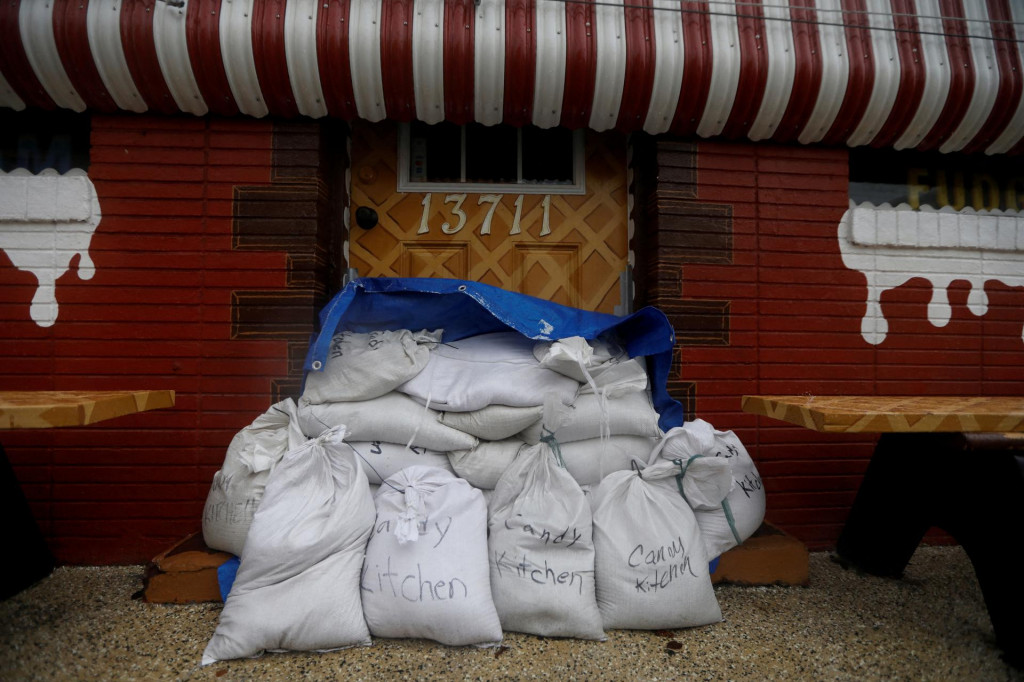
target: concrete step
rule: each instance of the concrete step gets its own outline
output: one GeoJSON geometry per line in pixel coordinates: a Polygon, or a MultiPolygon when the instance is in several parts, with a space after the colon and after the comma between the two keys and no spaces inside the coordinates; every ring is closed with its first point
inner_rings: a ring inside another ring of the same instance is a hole
{"type": "Polygon", "coordinates": [[[809,552],[804,544],[766,521],[756,532],[741,545],[723,553],[712,577],[712,583],[726,583],[753,586],[774,585],[805,586],[809,584],[809,552]]]}
{"type": "Polygon", "coordinates": [[[153,559],[147,566],[144,576],[142,600],[153,603],[220,602],[221,598],[217,574],[218,567],[233,556],[228,553],[211,549],[205,545],[201,531],[186,537],[153,559]]]}

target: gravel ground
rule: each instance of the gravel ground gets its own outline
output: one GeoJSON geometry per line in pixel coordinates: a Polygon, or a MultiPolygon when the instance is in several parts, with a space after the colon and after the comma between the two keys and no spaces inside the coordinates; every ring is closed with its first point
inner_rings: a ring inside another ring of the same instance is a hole
{"type": "Polygon", "coordinates": [[[375,640],[374,646],[327,653],[269,654],[259,658],[199,665],[202,652],[217,625],[221,604],[169,605],[142,603],[131,598],[142,586],[142,567],[63,567],[37,585],[0,604],[0,678],[4,680],[126,680],[461,679],[662,680],[686,678],[717,680],[1024,680],[1024,673],[1004,665],[995,646],[991,625],[968,559],[959,547],[921,547],[902,580],[875,578],[844,570],[823,553],[811,554],[810,587],[716,587],[726,621],[707,627],[670,631],[612,631],[606,642],[546,639],[508,632],[499,649],[454,648],[418,640],[375,640]]]}

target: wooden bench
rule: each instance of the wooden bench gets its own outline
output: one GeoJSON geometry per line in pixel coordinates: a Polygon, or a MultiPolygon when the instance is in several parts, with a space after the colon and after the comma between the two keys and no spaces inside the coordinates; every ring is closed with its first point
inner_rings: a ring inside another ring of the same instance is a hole
{"type": "Polygon", "coordinates": [[[999,645],[1010,664],[1024,666],[1024,582],[1011,555],[1024,527],[1024,435],[1024,397],[939,397],[805,396],[743,396],[741,409],[822,432],[845,433],[877,433],[881,434],[835,550],[839,563],[875,575],[899,578],[928,528],[942,527],[964,548],[974,566],[999,645]]]}
{"type": "MultiPolygon", "coordinates": [[[[174,406],[175,394],[173,390],[142,390],[138,391],[0,391],[0,431],[14,429],[42,429],[83,426],[130,414],[174,406]]],[[[0,599],[5,599],[52,573],[55,563],[3,448],[0,443],[0,493],[8,547],[16,558],[0,586],[0,599]]]]}

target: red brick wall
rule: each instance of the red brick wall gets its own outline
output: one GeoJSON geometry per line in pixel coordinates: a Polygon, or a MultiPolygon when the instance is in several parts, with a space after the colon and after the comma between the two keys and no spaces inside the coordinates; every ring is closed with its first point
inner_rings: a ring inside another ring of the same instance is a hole
{"type": "Polygon", "coordinates": [[[316,124],[275,125],[264,121],[181,117],[93,116],[89,175],[99,196],[103,216],[89,247],[96,274],[88,281],[79,280],[74,267],[56,282],[60,317],[51,328],[36,326],[27,312],[36,285],[32,274],[20,271],[0,252],[0,317],[5,329],[0,345],[0,389],[173,389],[178,396],[175,408],[128,416],[83,428],[0,432],[8,456],[58,561],[72,563],[143,562],[198,527],[211,476],[220,467],[229,439],[280,395],[297,386],[302,353],[331,278],[323,231],[330,221],[330,198],[320,164],[324,141],[316,124]]]}
{"type": "MultiPolygon", "coordinates": [[[[94,116],[90,172],[104,215],[89,248],[97,273],[85,282],[71,269],[56,284],[61,316],[53,327],[38,327],[27,314],[36,282],[0,252],[0,390],[170,388],[178,392],[175,409],[127,416],[85,428],[2,432],[0,436],[58,561],[74,563],[143,562],[199,526],[203,501],[230,437],[276,399],[295,391],[315,313],[337,283],[344,205],[344,143],[322,124],[139,116],[94,116]]],[[[634,149],[636,283],[640,300],[663,308],[676,326],[680,346],[670,388],[692,414],[738,433],[756,458],[768,492],[768,517],[817,549],[834,544],[874,442],[870,436],[823,435],[743,414],[738,405],[745,393],[964,393],[1019,394],[1024,383],[1024,290],[988,284],[989,310],[982,318],[967,312],[965,286],[952,286],[953,320],[940,330],[926,320],[930,286],[916,279],[881,298],[891,328],[884,343],[872,347],[859,335],[865,295],[864,276],[843,266],[836,237],[837,224],[847,205],[846,151],[738,143],[646,141],[634,149]]]]}
{"type": "Polygon", "coordinates": [[[988,283],[989,311],[978,318],[966,309],[967,285],[962,281],[951,286],[952,321],[943,329],[930,325],[926,314],[932,286],[920,278],[882,295],[882,307],[890,326],[887,338],[875,347],[862,338],[859,327],[865,310],[866,282],[862,273],[844,267],[837,239],[837,225],[848,205],[847,151],[785,146],[702,142],[690,144],[663,140],[636,148],[637,206],[637,285],[641,300],[662,307],[674,322],[679,338],[677,373],[669,384],[694,414],[721,428],[735,430],[754,456],[768,492],[768,518],[816,549],[834,545],[874,443],[874,437],[821,434],[740,412],[740,397],[745,394],[973,394],[1020,395],[1024,382],[1024,289],[988,283]]]}

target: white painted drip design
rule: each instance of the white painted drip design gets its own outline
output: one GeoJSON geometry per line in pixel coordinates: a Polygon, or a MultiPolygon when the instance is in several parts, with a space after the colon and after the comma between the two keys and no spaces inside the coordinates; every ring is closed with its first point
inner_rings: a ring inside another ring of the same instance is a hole
{"type": "Polygon", "coordinates": [[[963,209],[959,212],[948,206],[938,210],[926,206],[914,211],[908,204],[875,206],[866,202],[858,205],[851,201],[838,226],[838,242],[845,267],[861,272],[867,280],[866,310],[861,325],[862,337],[874,346],[884,341],[888,332],[888,323],[881,308],[880,297],[885,291],[897,288],[916,276],[928,280],[934,289],[927,313],[931,324],[941,329],[953,317],[948,295],[948,286],[955,280],[967,281],[971,287],[967,302],[968,308],[975,316],[982,316],[987,312],[988,302],[984,287],[988,281],[999,282],[1011,287],[1024,287],[1024,217],[1017,211],[963,209]]]}
{"type": "Polygon", "coordinates": [[[29,311],[31,318],[41,327],[53,326],[58,316],[55,282],[68,271],[74,255],[80,256],[77,268],[79,279],[86,280],[93,278],[95,267],[88,253],[91,239],[101,219],[98,195],[84,170],[73,169],[62,175],[50,168],[35,176],[23,168],[7,173],[0,172],[0,247],[17,269],[31,273],[36,277],[38,285],[29,311]]]}

